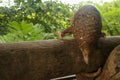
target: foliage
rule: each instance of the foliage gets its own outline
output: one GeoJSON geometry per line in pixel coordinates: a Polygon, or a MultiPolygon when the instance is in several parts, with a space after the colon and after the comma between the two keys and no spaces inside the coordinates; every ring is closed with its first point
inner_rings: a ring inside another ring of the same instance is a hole
{"type": "Polygon", "coordinates": [[[120,17],[119,19],[120,15],[119,11],[120,13],[120,7],[119,9],[115,9],[111,11],[109,11],[109,12],[104,14],[103,17],[104,15],[103,19],[105,23],[103,24],[104,26],[105,31],[108,31],[106,32],[110,34],[107,35],[119,35],[120,33],[120,17]],[[114,14],[114,15],[113,16],[113,14],[114,14]]]}
{"type": "Polygon", "coordinates": [[[120,7],[119,3],[120,5],[120,0],[118,0],[111,2],[107,3],[107,2],[102,5],[98,5],[96,6],[100,9],[102,17],[103,21],[102,19],[103,25],[103,30],[106,34],[110,36],[119,35],[120,33],[120,17],[119,19],[120,15],[120,7]]]}
{"type": "Polygon", "coordinates": [[[8,42],[17,41],[15,42],[20,41],[27,41],[36,39],[40,39],[41,37],[39,36],[43,34],[40,32],[42,32],[41,28],[40,30],[38,25],[37,27],[35,24],[35,26],[31,23],[29,23],[29,24],[24,21],[23,21],[20,23],[19,23],[15,21],[14,21],[10,23],[10,27],[7,29],[11,32],[3,36],[0,36],[3,41],[8,42]]]}
{"type": "Polygon", "coordinates": [[[8,34],[1,36],[0,37],[0,42],[12,42],[16,41],[14,42],[24,41],[28,41],[39,40],[48,39],[48,36],[50,36],[49,39],[51,39],[55,38],[54,34],[52,33],[48,33],[50,34],[43,32],[43,29],[42,29],[40,24],[37,24],[33,25],[33,23],[27,23],[26,21],[22,21],[21,23],[16,22],[18,21],[14,21],[8,24],[11,24],[8,26],[11,26],[7,29],[10,31],[8,34]]]}
{"type": "Polygon", "coordinates": [[[83,5],[88,4],[93,4],[97,6],[101,13],[102,17],[103,27],[103,31],[108,35],[119,35],[120,33],[120,11],[120,0],[116,0],[112,2],[102,4],[94,3],[90,0],[89,0],[86,2],[82,2],[78,4],[71,5],[67,4],[64,4],[58,1],[54,1],[50,0],[50,1],[43,2],[40,0],[15,0],[16,5],[9,8],[7,7],[0,7],[0,42],[7,42],[28,41],[46,39],[55,39],[57,38],[56,33],[58,31],[63,30],[68,27],[69,27],[70,23],[70,19],[75,11],[80,7],[83,5]]]}
{"type": "MultiPolygon", "coordinates": [[[[43,29],[42,30],[41,34],[42,33],[44,33],[44,37],[40,39],[51,39],[56,38],[56,32],[60,30],[62,30],[67,27],[68,27],[70,23],[69,22],[70,16],[71,16],[73,12],[70,9],[70,5],[66,5],[60,2],[54,1],[50,1],[42,2],[41,0],[37,0],[33,1],[34,0],[28,0],[28,2],[25,2],[25,0],[21,1],[20,0],[16,0],[16,4],[18,5],[9,8],[5,7],[6,8],[2,7],[0,9],[1,9],[0,12],[0,20],[3,22],[0,22],[1,33],[0,34],[4,36],[9,35],[7,34],[11,34],[11,29],[8,28],[11,28],[14,26],[20,26],[23,22],[24,21],[29,24],[33,23],[33,25],[39,24],[40,28],[40,29],[37,30],[43,29]],[[11,21],[12,23],[14,22],[13,26],[11,27],[11,21]],[[1,29],[3,28],[4,30],[1,29]]],[[[17,34],[12,33],[12,34],[17,37],[16,38],[24,41],[29,39],[32,36],[26,37],[22,37],[18,38],[17,34]],[[29,38],[27,39],[25,38],[27,38],[29,38]]],[[[25,28],[23,29],[26,29],[26,26],[24,26],[25,28]]],[[[12,41],[16,41],[15,39],[12,41]]],[[[24,33],[23,35],[25,35],[24,33]]],[[[37,41],[37,38],[36,39],[37,41]]]]}

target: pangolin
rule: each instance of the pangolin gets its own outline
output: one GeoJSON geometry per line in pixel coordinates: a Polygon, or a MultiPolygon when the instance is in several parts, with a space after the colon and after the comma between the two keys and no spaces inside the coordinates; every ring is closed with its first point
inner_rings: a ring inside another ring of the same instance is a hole
{"type": "Polygon", "coordinates": [[[60,35],[58,36],[64,37],[65,35],[71,33],[69,34],[73,34],[74,37],[79,46],[79,48],[82,52],[85,63],[88,64],[89,59],[89,55],[92,54],[93,48],[94,50],[97,46],[98,41],[100,37],[103,37],[104,33],[101,32],[102,26],[102,22],[100,13],[97,8],[91,5],[86,5],[82,7],[77,10],[72,19],[71,26],[66,29],[63,31],[57,34],[60,35]]]}

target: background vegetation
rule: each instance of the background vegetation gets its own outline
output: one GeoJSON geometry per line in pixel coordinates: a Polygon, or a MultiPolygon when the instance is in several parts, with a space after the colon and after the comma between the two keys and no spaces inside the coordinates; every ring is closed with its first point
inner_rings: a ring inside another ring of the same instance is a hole
{"type": "Polygon", "coordinates": [[[120,33],[120,0],[116,0],[112,2],[108,3],[101,4],[90,2],[92,1],[83,2],[74,5],[64,4],[63,3],[58,1],[54,1],[50,0],[50,1],[43,2],[40,0],[27,0],[29,1],[23,0],[15,0],[15,5],[11,7],[0,7],[0,42],[12,42],[25,41],[29,41],[45,39],[56,39],[57,37],[56,32],[59,31],[63,30],[68,27],[70,26],[70,19],[75,11],[81,6],[87,4],[94,4],[100,11],[102,16],[103,26],[103,30],[107,35],[111,36],[115,35],[119,35],[120,33]]]}

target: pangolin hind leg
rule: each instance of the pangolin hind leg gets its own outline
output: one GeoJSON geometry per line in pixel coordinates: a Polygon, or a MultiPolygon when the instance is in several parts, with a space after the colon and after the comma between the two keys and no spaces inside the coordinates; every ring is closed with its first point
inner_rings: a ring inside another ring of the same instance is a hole
{"type": "Polygon", "coordinates": [[[85,41],[82,42],[84,43],[79,44],[79,49],[81,50],[83,57],[84,60],[87,65],[89,62],[89,56],[92,52],[92,47],[94,47],[90,44],[92,43],[88,43],[85,41]]]}
{"type": "Polygon", "coordinates": [[[89,51],[85,50],[87,49],[81,48],[80,49],[82,52],[83,58],[86,64],[90,63],[89,62],[89,51]]]}

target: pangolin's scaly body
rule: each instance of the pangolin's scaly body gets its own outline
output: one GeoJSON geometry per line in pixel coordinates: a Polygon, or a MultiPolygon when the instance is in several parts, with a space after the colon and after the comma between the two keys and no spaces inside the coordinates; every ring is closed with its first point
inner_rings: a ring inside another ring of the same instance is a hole
{"type": "Polygon", "coordinates": [[[79,9],[78,10],[74,15],[72,22],[71,27],[70,27],[62,32],[61,36],[63,36],[67,33],[72,33],[75,39],[79,45],[79,47],[82,52],[85,62],[88,63],[89,55],[90,53],[91,55],[92,51],[97,45],[98,40],[101,36],[101,29],[102,27],[101,16],[99,12],[96,8],[97,7],[95,7],[91,5],[88,5],[84,6],[79,9]]]}

